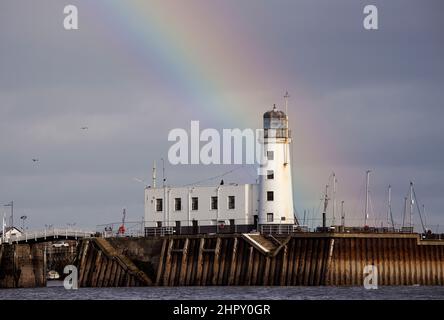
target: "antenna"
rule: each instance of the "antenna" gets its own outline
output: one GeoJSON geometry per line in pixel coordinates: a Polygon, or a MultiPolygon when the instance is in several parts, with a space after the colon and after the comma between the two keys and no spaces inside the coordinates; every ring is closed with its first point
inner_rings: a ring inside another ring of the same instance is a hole
{"type": "Polygon", "coordinates": [[[24,232],[25,228],[25,221],[27,218],[27,216],[25,215],[21,216],[20,218],[22,221],[22,229],[24,232]]]}
{"type": "Polygon", "coordinates": [[[370,174],[371,170],[367,170],[366,173],[366,190],[365,211],[365,215],[364,226],[368,225],[367,224],[367,221],[369,217],[368,215],[369,199],[369,182],[370,174]]]}
{"type": "Polygon", "coordinates": [[[152,176],[152,184],[153,188],[156,188],[156,162],[155,159],[153,163],[152,176]]]}
{"type": "Polygon", "coordinates": [[[165,177],[165,163],[164,158],[161,158],[162,164],[162,172],[163,178],[162,176],[163,180],[163,187],[165,187],[166,178],[165,177]]]}
{"type": "Polygon", "coordinates": [[[289,93],[288,92],[287,90],[284,96],[285,100],[286,115],[288,119],[288,100],[290,97],[289,93]]]}

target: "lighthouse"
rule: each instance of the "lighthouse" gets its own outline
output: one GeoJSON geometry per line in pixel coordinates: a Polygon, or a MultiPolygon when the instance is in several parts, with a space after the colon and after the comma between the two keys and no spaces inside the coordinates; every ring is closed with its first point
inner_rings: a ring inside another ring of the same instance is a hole
{"type": "Polygon", "coordinates": [[[277,109],[274,105],[272,110],[266,112],[263,116],[264,140],[265,169],[259,179],[259,224],[264,232],[274,232],[282,230],[282,232],[291,232],[295,224],[295,220],[293,202],[292,181],[290,151],[291,135],[288,124],[288,117],[286,113],[277,109]]]}
{"type": "Polygon", "coordinates": [[[263,130],[256,136],[255,155],[260,165],[258,169],[259,181],[249,184],[240,184],[225,178],[219,184],[206,186],[198,185],[175,186],[165,185],[160,187],[156,185],[155,168],[153,168],[153,185],[145,188],[145,232],[146,236],[164,234],[238,233],[286,234],[294,232],[298,226],[293,204],[291,161],[291,133],[289,129],[288,112],[288,94],[285,94],[285,112],[274,107],[263,114],[263,130]]]}

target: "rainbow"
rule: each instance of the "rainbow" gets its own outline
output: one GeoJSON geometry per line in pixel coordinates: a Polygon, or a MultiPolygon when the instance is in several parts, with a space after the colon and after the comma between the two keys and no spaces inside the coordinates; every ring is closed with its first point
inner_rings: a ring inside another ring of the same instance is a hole
{"type": "MultiPolygon", "coordinates": [[[[282,83],[289,79],[289,75],[277,75],[273,69],[272,54],[259,45],[258,35],[247,34],[244,30],[242,19],[223,20],[223,13],[236,16],[235,8],[231,7],[224,2],[196,1],[179,1],[107,0],[87,2],[92,9],[94,17],[101,26],[100,30],[105,30],[107,40],[112,44],[111,55],[115,50],[126,56],[128,62],[133,64],[148,75],[155,72],[175,88],[174,96],[179,96],[189,111],[197,111],[202,119],[188,119],[197,120],[212,119],[212,123],[218,123],[225,127],[244,127],[254,119],[256,125],[261,123],[260,115],[267,109],[267,105],[253,97],[262,90],[273,91],[273,97],[283,94],[288,89],[296,101],[303,92],[298,91],[298,84],[290,83],[289,88],[276,88],[276,83],[282,83]]],[[[327,152],[323,137],[311,135],[298,140],[299,145],[294,147],[299,152],[312,154],[312,158],[320,157],[320,151],[327,152]]],[[[305,175],[305,172],[296,172],[295,193],[319,191],[323,183],[305,175]]],[[[311,119],[298,123],[298,132],[306,132],[309,127],[312,131],[315,124],[309,121],[317,116],[309,112],[311,106],[304,106],[304,116],[311,119]]]]}

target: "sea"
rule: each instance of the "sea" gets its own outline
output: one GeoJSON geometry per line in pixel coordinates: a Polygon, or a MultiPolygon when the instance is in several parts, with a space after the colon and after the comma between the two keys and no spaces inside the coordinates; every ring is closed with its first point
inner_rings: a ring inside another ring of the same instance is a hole
{"type": "Polygon", "coordinates": [[[80,288],[76,290],[68,290],[64,288],[62,281],[50,281],[47,287],[37,288],[0,289],[0,300],[444,300],[444,286],[381,286],[376,289],[366,289],[362,287],[333,287],[329,286],[315,287],[237,287],[145,287],[99,288],[80,288]]]}

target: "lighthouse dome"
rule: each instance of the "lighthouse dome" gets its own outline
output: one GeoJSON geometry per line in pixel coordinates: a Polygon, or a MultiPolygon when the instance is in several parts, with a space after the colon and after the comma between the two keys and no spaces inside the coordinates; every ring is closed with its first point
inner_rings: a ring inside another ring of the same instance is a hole
{"type": "Polygon", "coordinates": [[[288,137],[288,133],[287,130],[281,130],[283,129],[287,129],[288,127],[288,120],[286,115],[283,111],[279,111],[277,110],[275,105],[274,105],[272,110],[265,113],[264,112],[263,121],[265,131],[265,135],[268,136],[268,129],[277,129],[279,130],[274,132],[276,132],[276,137],[288,137]]]}
{"type": "Polygon", "coordinates": [[[275,105],[274,105],[272,110],[265,112],[263,116],[265,120],[266,119],[286,119],[286,114],[282,111],[277,110],[275,105]]]}

